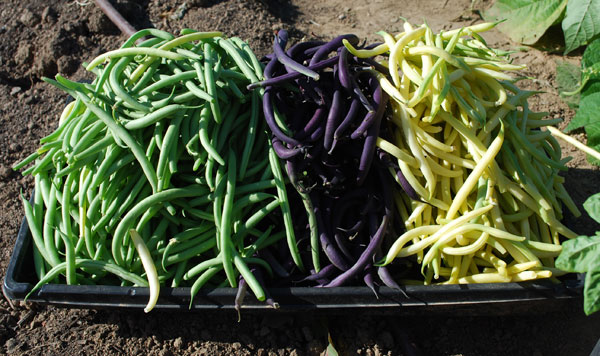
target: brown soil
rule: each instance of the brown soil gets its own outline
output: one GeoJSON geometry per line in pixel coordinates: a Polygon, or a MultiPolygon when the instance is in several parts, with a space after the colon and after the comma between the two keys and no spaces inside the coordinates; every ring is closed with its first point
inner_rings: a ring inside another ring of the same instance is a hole
{"type": "MultiPolygon", "coordinates": [[[[550,311],[512,314],[509,308],[503,316],[423,315],[406,317],[353,315],[244,315],[239,323],[234,313],[169,313],[157,311],[150,313],[68,309],[22,303],[13,305],[0,297],[0,354],[24,355],[317,355],[325,352],[328,330],[340,354],[383,355],[411,354],[410,343],[427,355],[588,355],[600,336],[600,315],[584,317],[579,300],[550,311]]],[[[9,168],[36,149],[39,139],[55,127],[67,96],[39,79],[59,73],[77,80],[88,77],[80,64],[105,51],[116,48],[125,38],[90,0],[46,1],[3,0],[0,4],[0,175],[0,276],[4,276],[23,214],[18,200],[20,191],[29,192],[32,186],[32,180],[9,168]]],[[[392,33],[401,29],[403,17],[416,24],[426,20],[436,31],[466,25],[480,20],[477,10],[491,6],[491,1],[448,0],[438,1],[378,0],[374,1],[340,0],[315,1],[301,0],[187,0],[112,1],[121,13],[137,28],[152,26],[175,33],[185,27],[201,30],[217,30],[246,39],[259,54],[268,53],[273,30],[284,27],[290,30],[294,39],[332,36],[350,31],[368,40],[377,39],[375,32],[382,29],[392,33]]],[[[515,55],[516,61],[527,64],[526,75],[537,79],[522,82],[526,87],[546,91],[532,100],[532,108],[549,112],[550,116],[569,118],[574,114],[557,96],[555,78],[555,60],[563,59],[559,52],[529,48],[515,55]]],[[[567,178],[567,188],[579,206],[588,195],[598,191],[599,171],[591,167],[579,152],[565,146],[563,154],[574,156],[567,178]]],[[[590,233],[598,227],[585,216],[578,220],[569,219],[568,224],[581,233],[590,233]]],[[[498,32],[492,31],[486,37],[493,45],[506,49],[517,47],[498,32]]],[[[549,35],[547,49],[556,46],[556,39],[549,35]]],[[[568,59],[577,63],[578,56],[568,59]]]]}

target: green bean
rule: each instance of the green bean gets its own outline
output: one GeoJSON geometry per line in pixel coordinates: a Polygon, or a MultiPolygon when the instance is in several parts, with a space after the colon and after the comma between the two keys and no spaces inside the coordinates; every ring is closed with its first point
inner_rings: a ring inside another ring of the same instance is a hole
{"type": "Polygon", "coordinates": [[[219,166],[216,173],[213,206],[213,210],[214,222],[217,229],[217,244],[218,248],[222,248],[220,245],[221,240],[219,237],[221,226],[221,222],[223,210],[222,211],[224,200],[224,195],[226,191],[227,183],[227,174],[225,166],[219,166]]]}
{"type": "Polygon", "coordinates": [[[225,163],[223,159],[219,154],[216,148],[212,146],[212,145],[208,136],[208,128],[211,120],[209,116],[210,112],[208,106],[204,106],[199,110],[195,110],[198,116],[199,124],[199,134],[200,142],[211,158],[217,161],[220,165],[224,165],[225,163]]]}
{"type": "Polygon", "coordinates": [[[222,38],[216,38],[216,43],[220,46],[229,54],[245,76],[249,79],[252,84],[259,81],[258,77],[255,73],[242,58],[239,51],[235,47],[230,40],[222,38]]]}
{"type": "MultiPolygon", "coordinates": [[[[279,199],[274,199],[274,200],[262,207],[251,216],[242,224],[239,226],[238,230],[234,233],[234,238],[236,245],[243,245],[243,241],[244,237],[248,234],[250,229],[251,229],[270,213],[282,204],[279,199]]],[[[286,233],[287,236],[287,230],[286,233]]]]}
{"type": "Polygon", "coordinates": [[[24,159],[16,164],[12,166],[12,169],[16,171],[21,169],[27,165],[34,161],[40,157],[40,153],[37,151],[35,151],[24,159]]]}
{"type": "Polygon", "coordinates": [[[245,103],[246,99],[246,97],[241,91],[235,82],[235,81],[232,80],[228,78],[227,77],[226,82],[227,86],[239,101],[241,103],[245,103]]]}
{"type": "Polygon", "coordinates": [[[108,176],[107,173],[110,167],[121,154],[124,151],[119,147],[115,145],[109,147],[103,159],[95,173],[90,186],[90,189],[94,189],[108,176]]]}
{"type": "Polygon", "coordinates": [[[72,155],[69,163],[73,163],[79,161],[97,153],[105,149],[114,143],[114,138],[109,134],[104,137],[96,141],[89,146],[84,150],[76,154],[74,149],[72,155]]]}
{"type": "Polygon", "coordinates": [[[258,59],[248,44],[244,41],[237,37],[233,37],[229,39],[240,48],[247,56],[249,58],[252,65],[257,79],[262,81],[263,75],[263,66],[258,59]]]}
{"type": "Polygon", "coordinates": [[[36,219],[33,213],[32,207],[21,193],[21,198],[24,209],[25,215],[33,240],[36,249],[41,255],[44,260],[45,261],[50,264],[52,259],[50,256],[49,251],[47,251],[46,246],[44,240],[43,233],[40,225],[36,224],[36,219]]]}
{"type": "Polygon", "coordinates": [[[190,297],[190,301],[189,308],[191,309],[193,304],[193,300],[195,296],[203,286],[223,268],[222,266],[212,266],[206,270],[193,284],[190,291],[191,296],[190,297]]]}
{"type": "Polygon", "coordinates": [[[186,77],[181,79],[184,83],[185,87],[192,93],[199,98],[208,102],[211,104],[215,103],[217,99],[216,99],[215,95],[208,92],[197,86],[194,82],[189,80],[197,77],[197,70],[191,70],[184,72],[171,62],[170,61],[170,66],[175,73],[186,73],[186,77]]]}
{"type": "Polygon", "coordinates": [[[567,170],[567,167],[553,160],[541,152],[535,147],[524,137],[522,133],[514,124],[509,122],[508,126],[513,135],[510,136],[514,139],[512,141],[516,147],[522,147],[537,159],[541,162],[553,168],[560,170],[567,170]]]}
{"type": "Polygon", "coordinates": [[[251,107],[251,113],[249,125],[248,130],[248,134],[246,137],[244,148],[242,152],[242,156],[240,166],[239,179],[242,180],[246,177],[246,173],[248,165],[250,159],[250,155],[256,139],[257,131],[260,100],[258,93],[255,91],[252,92],[251,107]]]}
{"type": "Polygon", "coordinates": [[[139,174],[132,177],[123,188],[123,190],[119,191],[116,199],[110,204],[100,220],[92,227],[92,231],[96,231],[101,228],[103,228],[107,231],[111,230],[118,222],[118,218],[133,204],[137,196],[145,196],[151,191],[145,185],[143,180],[139,174]]]}
{"type": "Polygon", "coordinates": [[[69,175],[67,178],[63,187],[63,192],[61,204],[61,214],[64,233],[58,230],[64,240],[67,263],[67,284],[76,284],[75,269],[74,263],[75,259],[75,251],[71,241],[73,235],[72,230],[70,212],[71,191],[74,180],[74,175],[69,175]]]}
{"type": "Polygon", "coordinates": [[[232,228],[231,217],[233,209],[236,183],[237,173],[237,169],[236,158],[233,150],[230,150],[228,160],[228,170],[226,182],[226,191],[223,206],[223,212],[221,218],[221,223],[219,232],[221,253],[223,260],[223,267],[231,287],[237,287],[237,282],[231,259],[231,254],[234,248],[232,243],[231,232],[232,228]]]}
{"type": "Polygon", "coordinates": [[[150,109],[149,105],[143,104],[138,101],[125,90],[119,83],[121,74],[125,68],[132,61],[132,57],[122,57],[117,63],[110,73],[109,76],[108,81],[115,95],[125,103],[131,105],[131,107],[143,112],[149,112],[150,109]]]}
{"type": "Polygon", "coordinates": [[[141,118],[129,121],[122,125],[128,130],[135,130],[144,128],[154,124],[163,119],[188,108],[187,106],[176,104],[170,104],[172,105],[167,105],[141,118]]]}
{"type": "Polygon", "coordinates": [[[33,252],[34,270],[38,279],[43,279],[46,274],[46,268],[44,259],[42,255],[38,249],[34,247],[33,252]]]}
{"type": "Polygon", "coordinates": [[[54,179],[59,179],[67,175],[80,170],[96,161],[98,159],[97,155],[90,155],[64,167],[65,168],[56,167],[59,168],[54,175],[54,179]]]}
{"type": "Polygon", "coordinates": [[[132,56],[133,55],[147,55],[151,57],[159,57],[166,58],[174,60],[181,60],[187,58],[186,56],[172,52],[167,50],[151,48],[139,47],[135,47],[131,48],[126,48],[110,51],[102,54],[90,62],[86,68],[86,70],[90,70],[94,68],[103,62],[107,59],[112,59],[132,56]]]}
{"type": "Polygon", "coordinates": [[[176,146],[176,140],[179,135],[179,130],[183,117],[183,112],[178,112],[175,117],[170,123],[163,138],[163,143],[161,147],[159,158],[157,165],[157,170],[156,174],[158,177],[158,192],[169,187],[169,180],[166,172],[171,152],[176,146]]]}
{"type": "Polygon", "coordinates": [[[53,240],[54,232],[54,225],[56,209],[57,198],[56,197],[56,190],[57,188],[53,183],[50,187],[49,201],[47,202],[48,206],[45,214],[42,233],[43,233],[43,238],[45,250],[47,251],[47,256],[50,258],[46,261],[52,266],[54,266],[60,263],[60,260],[56,246],[53,240]]]}
{"type": "MultiPolygon", "coordinates": [[[[129,272],[118,266],[112,263],[104,261],[98,261],[79,258],[75,260],[76,267],[111,273],[138,286],[148,286],[147,281],[133,273],[129,272]]],[[[44,278],[39,281],[26,296],[24,300],[27,300],[31,294],[40,289],[43,285],[48,283],[59,276],[59,275],[64,273],[66,269],[66,262],[61,262],[48,271],[44,278]]]]}
{"type": "Polygon", "coordinates": [[[259,249],[261,245],[270,235],[274,227],[273,225],[270,225],[264,232],[260,234],[256,240],[252,243],[244,248],[241,254],[244,257],[252,256],[259,249]]]}
{"type": "Polygon", "coordinates": [[[191,240],[184,243],[187,248],[183,251],[177,252],[164,257],[163,262],[164,267],[186,260],[199,255],[210,250],[216,246],[216,242],[215,239],[208,239],[210,240],[200,241],[191,240]]]}
{"type": "Polygon", "coordinates": [[[130,209],[126,215],[122,219],[117,226],[113,237],[112,246],[112,255],[117,265],[123,265],[123,257],[120,250],[126,231],[136,218],[153,205],[176,198],[188,197],[200,195],[207,193],[207,188],[200,186],[194,185],[183,188],[173,188],[155,193],[143,199],[130,209]]]}
{"type": "Polygon", "coordinates": [[[189,260],[185,260],[177,264],[176,268],[175,273],[171,282],[171,288],[175,288],[179,286],[183,278],[184,273],[187,271],[187,265],[189,260]]]}
{"type": "Polygon", "coordinates": [[[245,280],[253,292],[258,301],[263,301],[266,299],[265,293],[262,287],[241,256],[236,252],[234,252],[233,261],[237,269],[245,280]]]}
{"type": "Polygon", "coordinates": [[[211,191],[215,191],[215,183],[213,175],[213,170],[215,162],[214,158],[209,155],[204,168],[205,172],[205,180],[207,185],[211,191]]]}
{"type": "Polygon", "coordinates": [[[278,196],[281,203],[281,211],[283,215],[285,229],[286,231],[288,246],[289,249],[295,264],[300,270],[304,270],[303,262],[300,256],[294,232],[292,218],[284,182],[283,176],[277,155],[273,149],[269,139],[269,160],[272,172],[275,179],[278,196]]]}
{"type": "Polygon", "coordinates": [[[77,93],[78,96],[90,110],[92,110],[100,120],[102,120],[111,131],[115,137],[118,137],[129,147],[139,163],[152,188],[153,192],[157,192],[157,178],[155,172],[140,146],[124,128],[112,120],[109,114],[99,107],[94,104],[84,95],[80,93],[77,93]]]}
{"type": "MultiPolygon", "coordinates": [[[[204,64],[204,74],[206,89],[207,93],[214,99],[217,95],[217,90],[215,84],[213,69],[213,64],[214,50],[210,43],[206,42],[204,45],[204,55],[205,59],[204,64]]],[[[220,107],[217,100],[213,100],[215,101],[209,103],[209,106],[212,113],[213,118],[217,124],[222,122],[220,107]]]]}
{"type": "MultiPolygon", "coordinates": [[[[30,174],[35,175],[40,174],[42,171],[50,169],[48,166],[52,163],[53,156],[58,152],[59,152],[59,148],[57,147],[52,147],[46,154],[42,159],[37,161],[32,168],[30,174]]],[[[23,174],[28,174],[24,172],[23,174]]]]}
{"type": "Polygon", "coordinates": [[[239,101],[235,101],[231,105],[230,109],[224,117],[224,122],[219,126],[217,143],[215,148],[220,153],[228,140],[230,142],[234,141],[231,133],[235,124],[238,123],[243,122],[237,115],[239,111],[240,105],[239,101]]]}
{"type": "Polygon", "coordinates": [[[138,39],[140,39],[144,37],[151,36],[157,37],[162,40],[171,41],[174,37],[173,35],[165,31],[160,30],[151,28],[138,31],[129,37],[123,44],[120,48],[126,48],[130,47],[134,45],[138,39]]]}

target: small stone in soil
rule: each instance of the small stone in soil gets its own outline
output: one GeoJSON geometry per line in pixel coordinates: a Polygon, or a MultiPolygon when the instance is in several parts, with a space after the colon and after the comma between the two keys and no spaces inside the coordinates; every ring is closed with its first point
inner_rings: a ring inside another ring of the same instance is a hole
{"type": "Polygon", "coordinates": [[[19,19],[20,22],[29,27],[32,27],[39,23],[40,19],[38,15],[34,14],[31,10],[27,9],[24,9],[19,19]]]}
{"type": "Polygon", "coordinates": [[[242,346],[240,342],[234,342],[231,346],[233,349],[237,351],[237,350],[241,349],[242,346]]]}
{"type": "Polygon", "coordinates": [[[53,23],[56,21],[56,14],[54,10],[50,7],[48,6],[44,8],[42,12],[41,17],[42,22],[53,23]]]}
{"type": "Polygon", "coordinates": [[[1,166],[0,169],[0,177],[4,178],[9,176],[11,173],[12,169],[7,166],[1,166]]]}
{"type": "Polygon", "coordinates": [[[12,88],[10,94],[14,96],[20,92],[21,92],[22,88],[17,86],[16,86],[12,88]]]}
{"type": "Polygon", "coordinates": [[[181,337],[178,337],[174,340],[173,345],[174,347],[178,349],[182,347],[183,343],[183,341],[181,337]]]}
{"type": "Polygon", "coordinates": [[[18,345],[17,341],[13,338],[11,338],[7,340],[5,344],[6,351],[11,352],[13,352],[18,345]]]}

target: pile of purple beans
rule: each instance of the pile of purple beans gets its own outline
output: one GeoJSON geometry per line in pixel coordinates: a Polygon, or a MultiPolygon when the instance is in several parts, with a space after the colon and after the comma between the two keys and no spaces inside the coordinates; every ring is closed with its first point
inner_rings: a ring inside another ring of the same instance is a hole
{"type": "Polygon", "coordinates": [[[263,110],[271,135],[271,143],[279,158],[284,161],[290,184],[294,189],[287,189],[304,264],[312,267],[310,271],[299,271],[292,262],[274,260],[280,253],[264,256],[279,276],[299,285],[330,287],[359,284],[361,280],[374,291],[382,283],[393,288],[399,288],[386,267],[375,266],[386,240],[392,241],[403,228],[393,203],[395,184],[388,173],[392,160],[376,148],[376,140],[385,126],[387,96],[371,69],[378,65],[373,59],[358,58],[350,54],[343,44],[344,39],[356,47],[363,48],[355,35],[342,35],[328,42],[314,41],[299,42],[287,48],[288,36],[286,30],[279,30],[275,37],[272,54],[265,57],[265,81],[250,85],[249,89],[264,90],[263,110]]]}

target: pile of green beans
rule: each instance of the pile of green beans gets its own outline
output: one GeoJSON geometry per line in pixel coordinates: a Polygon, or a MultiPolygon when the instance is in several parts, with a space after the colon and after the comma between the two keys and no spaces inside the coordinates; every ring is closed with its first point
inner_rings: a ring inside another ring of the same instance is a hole
{"type": "Polygon", "coordinates": [[[238,38],[224,38],[221,33],[184,30],[179,37],[154,29],[137,32],[118,49],[101,55],[86,66],[97,76],[91,84],[70,81],[60,76],[45,80],[67,92],[75,99],[65,107],[56,131],[42,139],[39,149],[14,167],[35,177],[35,188],[31,202],[23,198],[26,217],[34,242],[34,265],[39,281],[34,290],[49,282],[135,286],[150,286],[151,296],[146,312],[153,308],[160,286],[191,286],[190,306],[195,294],[204,286],[236,286],[242,277],[259,300],[265,300],[264,288],[249,267],[272,273],[270,265],[256,256],[255,252],[286,238],[293,258],[301,269],[281,168],[268,139],[260,113],[261,91],[246,91],[247,85],[262,80],[262,67],[248,45],[238,38]]]}

